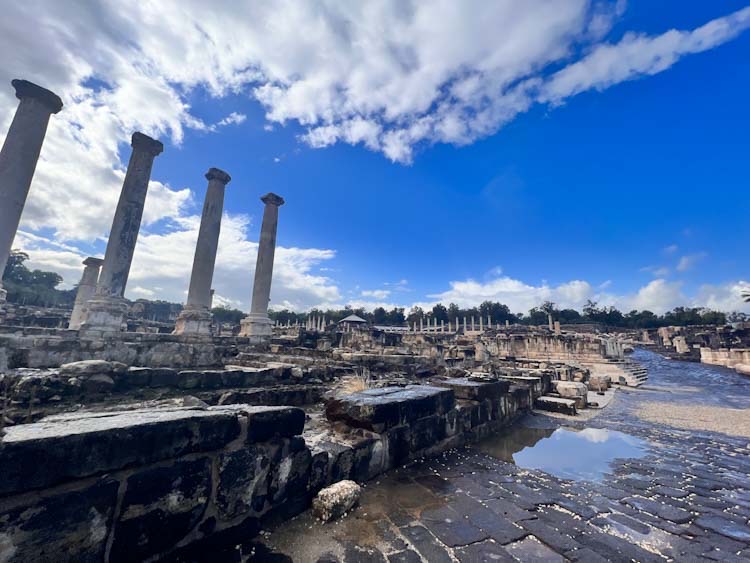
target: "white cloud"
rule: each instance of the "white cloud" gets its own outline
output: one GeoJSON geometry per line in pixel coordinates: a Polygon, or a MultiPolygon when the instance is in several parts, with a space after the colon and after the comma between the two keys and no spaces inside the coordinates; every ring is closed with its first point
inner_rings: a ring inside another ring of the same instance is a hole
{"type": "Polygon", "coordinates": [[[669,275],[670,271],[669,267],[663,266],[647,266],[642,268],[641,267],[641,271],[651,273],[654,277],[659,278],[663,278],[669,275]]]}
{"type": "Polygon", "coordinates": [[[674,244],[672,244],[665,247],[664,246],[663,252],[667,254],[672,254],[676,253],[679,249],[678,245],[674,244]]]}
{"type": "Polygon", "coordinates": [[[685,272],[693,268],[702,260],[707,257],[707,253],[703,252],[687,255],[681,257],[675,269],[680,272],[685,272]]]}
{"type": "Polygon", "coordinates": [[[391,292],[388,290],[381,289],[379,290],[365,290],[361,291],[361,297],[367,297],[380,300],[383,300],[389,297],[391,292]]]}

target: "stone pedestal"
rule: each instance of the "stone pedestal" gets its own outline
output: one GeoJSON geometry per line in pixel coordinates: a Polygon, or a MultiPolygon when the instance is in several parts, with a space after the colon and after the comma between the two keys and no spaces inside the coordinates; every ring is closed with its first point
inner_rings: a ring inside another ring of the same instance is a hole
{"type": "Polygon", "coordinates": [[[270,336],[272,332],[272,325],[267,313],[270,296],[278,219],[278,208],[285,203],[282,197],[272,193],[268,193],[260,199],[265,205],[258,250],[251,308],[251,312],[241,323],[240,336],[270,336]]]}
{"type": "Polygon", "coordinates": [[[7,293],[2,287],[2,277],[20,221],[45,136],[50,116],[61,111],[63,104],[59,97],[52,92],[28,81],[15,79],[11,82],[20,101],[0,152],[0,311],[5,302],[7,293]]]}
{"type": "Polygon", "coordinates": [[[176,321],[175,328],[173,334],[180,335],[184,334],[207,335],[211,335],[213,318],[208,308],[200,306],[186,306],[181,312],[176,321]]]}
{"type": "Polygon", "coordinates": [[[136,131],[131,138],[132,151],[108,241],[103,265],[95,296],[89,303],[89,307],[80,329],[105,332],[120,331],[127,311],[127,304],[123,298],[140,226],[154,158],[163,151],[162,143],[136,131]]]}
{"type": "Polygon", "coordinates": [[[211,331],[211,317],[210,308],[213,294],[211,288],[220,233],[225,187],[231,178],[225,171],[211,167],[205,176],[209,181],[203,208],[200,229],[195,251],[187,302],[186,306],[177,319],[174,334],[200,334],[209,335],[211,331]]]}
{"type": "Polygon", "coordinates": [[[240,336],[255,336],[270,337],[272,334],[272,322],[266,313],[249,313],[241,322],[240,336]]]}
{"type": "Polygon", "coordinates": [[[85,317],[88,303],[95,293],[101,267],[103,260],[98,258],[90,257],[83,261],[85,268],[80,282],[79,283],[73,310],[70,319],[68,329],[79,330],[85,317]]]}

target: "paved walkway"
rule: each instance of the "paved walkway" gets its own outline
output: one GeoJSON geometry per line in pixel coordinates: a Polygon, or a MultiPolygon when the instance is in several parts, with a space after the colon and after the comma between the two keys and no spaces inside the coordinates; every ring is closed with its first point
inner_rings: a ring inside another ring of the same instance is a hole
{"type": "MultiPolygon", "coordinates": [[[[710,404],[721,405],[722,386],[714,379],[708,390],[695,381],[679,387],[665,375],[651,374],[651,390],[620,392],[612,404],[593,420],[578,422],[540,415],[526,418],[526,425],[601,428],[620,431],[647,440],[646,455],[637,459],[615,459],[601,481],[568,480],[537,470],[528,470],[492,457],[473,447],[451,452],[390,473],[367,486],[359,507],[341,521],[322,525],[306,513],[266,535],[263,542],[274,551],[289,556],[295,562],[360,562],[607,561],[750,561],[750,446],[748,438],[676,428],[639,419],[636,414],[642,402],[675,400],[685,404],[706,404],[705,391],[711,391],[710,404]]],[[[750,387],[729,385],[733,406],[750,399],[745,393],[750,387]]],[[[721,371],[721,377],[735,377],[721,371]]]]}

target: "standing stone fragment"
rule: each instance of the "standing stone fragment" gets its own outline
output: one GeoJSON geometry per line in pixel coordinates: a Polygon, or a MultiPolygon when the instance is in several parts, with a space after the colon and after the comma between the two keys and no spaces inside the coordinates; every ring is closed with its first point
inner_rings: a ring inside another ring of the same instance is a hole
{"type": "Polygon", "coordinates": [[[349,480],[345,480],[334,484],[326,488],[321,490],[313,501],[312,509],[315,516],[324,522],[328,522],[340,517],[354,507],[359,500],[361,493],[361,487],[353,481],[349,480]]]}

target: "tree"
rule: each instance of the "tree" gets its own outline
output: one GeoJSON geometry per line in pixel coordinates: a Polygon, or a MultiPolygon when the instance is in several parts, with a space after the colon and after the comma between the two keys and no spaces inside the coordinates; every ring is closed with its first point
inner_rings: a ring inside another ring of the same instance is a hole
{"type": "Polygon", "coordinates": [[[373,310],[372,315],[372,323],[376,325],[382,325],[386,324],[387,315],[386,310],[382,307],[378,307],[373,310]]]}
{"type": "Polygon", "coordinates": [[[441,321],[445,322],[449,321],[448,312],[446,307],[439,303],[433,307],[432,312],[432,318],[437,320],[439,324],[441,321]]]}

